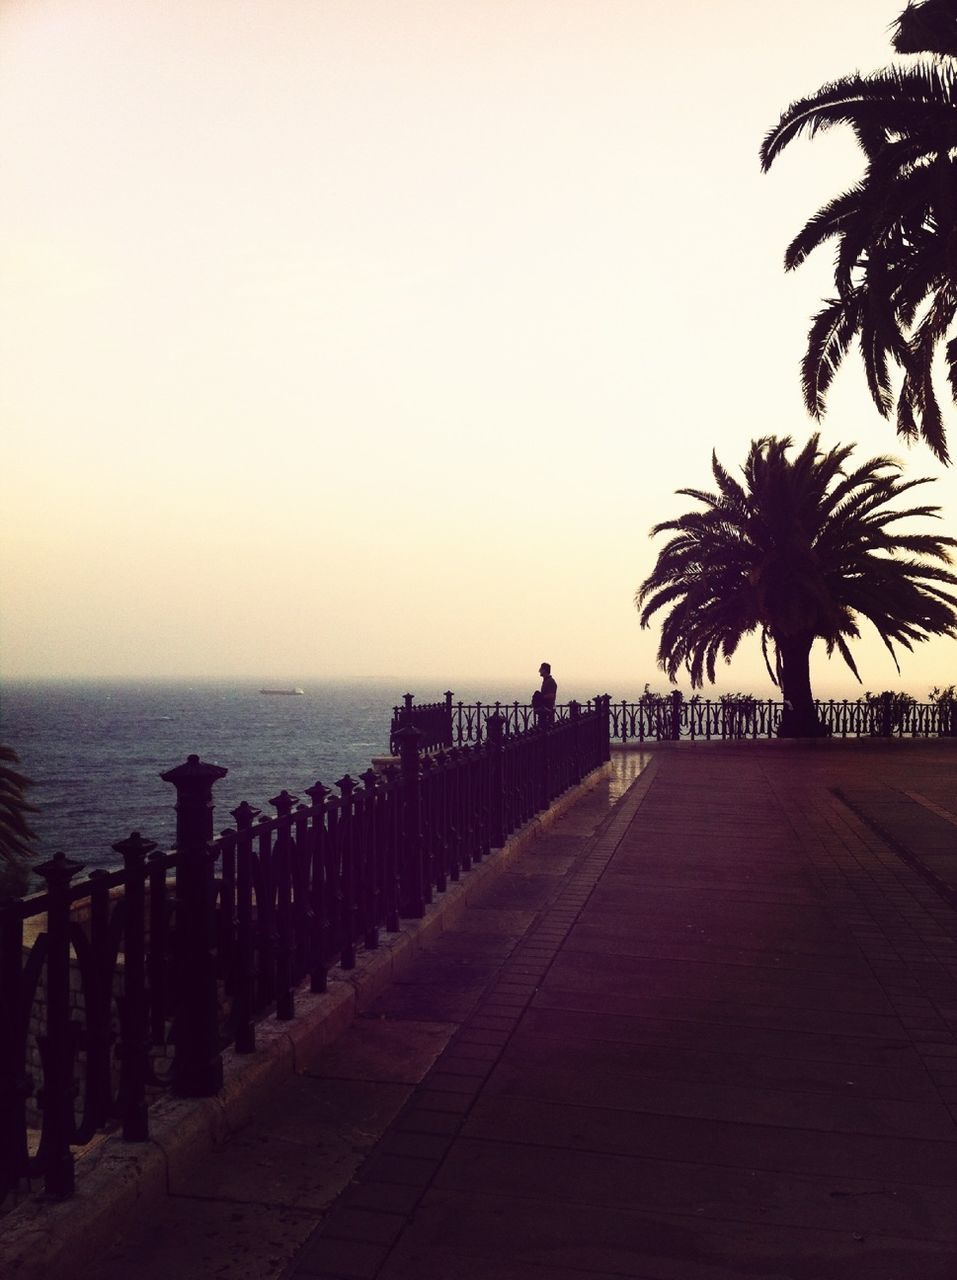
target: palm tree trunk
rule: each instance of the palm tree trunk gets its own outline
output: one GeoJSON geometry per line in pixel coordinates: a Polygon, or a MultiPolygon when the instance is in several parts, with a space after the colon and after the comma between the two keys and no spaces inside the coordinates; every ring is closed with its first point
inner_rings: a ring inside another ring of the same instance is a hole
{"type": "Polygon", "coordinates": [[[778,639],[778,647],[781,659],[781,686],[785,705],[778,733],[779,737],[822,737],[828,732],[820,723],[810,685],[809,658],[814,636],[810,631],[797,633],[778,639]]]}

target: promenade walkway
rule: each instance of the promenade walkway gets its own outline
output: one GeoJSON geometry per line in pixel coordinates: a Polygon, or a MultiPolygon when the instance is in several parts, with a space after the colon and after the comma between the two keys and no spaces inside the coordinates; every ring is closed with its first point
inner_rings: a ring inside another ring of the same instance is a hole
{"type": "Polygon", "coordinates": [[[953,1280],[957,1266],[957,914],[944,895],[957,881],[957,743],[699,744],[656,751],[633,783],[636,755],[619,755],[615,780],[589,795],[491,884],[454,932],[442,936],[325,1055],[253,1124],[173,1187],[162,1216],[127,1233],[97,1266],[76,1273],[98,1280],[132,1277],[432,1280],[953,1280]]]}

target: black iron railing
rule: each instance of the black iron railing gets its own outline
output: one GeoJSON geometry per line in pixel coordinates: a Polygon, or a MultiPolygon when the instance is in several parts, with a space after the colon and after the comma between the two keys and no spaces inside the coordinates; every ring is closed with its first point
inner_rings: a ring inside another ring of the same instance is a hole
{"type": "Polygon", "coordinates": [[[461,701],[450,704],[449,716],[452,742],[458,745],[481,742],[487,737],[487,727],[490,720],[497,717],[501,719],[506,736],[525,733],[543,723],[564,723],[571,717],[573,707],[591,715],[599,706],[610,705],[610,695],[598,695],[586,702],[558,704],[548,712],[537,711],[530,703],[496,701],[467,703],[461,701]]]}
{"type": "Polygon", "coordinates": [[[403,705],[394,707],[390,731],[390,751],[395,755],[398,751],[396,734],[404,727],[413,723],[420,735],[420,745],[423,750],[429,751],[455,745],[452,730],[452,692],[447,690],[442,701],[426,704],[414,704],[414,695],[410,693],[403,694],[403,705]]]}
{"type": "Polygon", "coordinates": [[[307,803],[284,791],[269,802],[275,812],[267,816],[246,802],[231,812],[235,825],[213,836],[213,786],[227,771],[193,757],[162,776],[177,789],[177,849],[165,853],[136,833],[114,846],[124,866],[76,880],[83,866],[60,854],[36,869],[47,885],[44,892],[0,907],[0,1199],[27,1179],[43,1177],[46,1193],[61,1198],[74,1192],[74,1149],[105,1127],[118,1125],[128,1140],[147,1139],[149,1099],[168,1085],[180,1096],[212,1096],[223,1084],[222,1049],[254,1052],[258,1017],[293,1018],[298,989],[323,992],[331,965],[354,968],[358,948],[376,948],[381,932],[396,932],[401,917],[421,917],[430,901],[514,831],[609,757],[608,708],[602,701],[587,710],[573,704],[561,721],[526,732],[509,731],[501,715],[485,719],[482,742],[425,752],[434,735],[420,733],[415,717],[394,731],[399,764],[339,780],[337,795],[318,782],[305,790],[307,803]],[[31,1111],[39,1129],[39,1142],[31,1141],[31,1111]]]}
{"type": "MultiPolygon", "coordinates": [[[[708,700],[674,694],[613,702],[607,694],[583,704],[589,712],[601,703],[608,707],[610,741],[623,744],[648,741],[769,739],[778,736],[784,705],[781,701],[759,699],[746,696],[708,700]]],[[[957,736],[957,703],[916,703],[887,694],[860,700],[816,701],[819,720],[832,737],[928,737],[957,736]]],[[[506,733],[523,733],[536,724],[536,714],[532,705],[516,702],[458,702],[448,707],[452,741],[459,745],[484,741],[490,717],[501,717],[506,733]]],[[[568,704],[554,707],[555,722],[563,722],[569,715],[568,704]]]]}
{"type": "MultiPolygon", "coordinates": [[[[775,738],[778,734],[784,702],[745,697],[710,700],[683,697],[678,692],[670,697],[610,703],[610,737],[617,742],[656,740],[703,740],[775,738]]],[[[819,700],[815,703],[819,720],[831,737],[926,737],[953,736],[957,731],[957,717],[953,704],[904,702],[887,693],[864,700],[819,700]]]]}

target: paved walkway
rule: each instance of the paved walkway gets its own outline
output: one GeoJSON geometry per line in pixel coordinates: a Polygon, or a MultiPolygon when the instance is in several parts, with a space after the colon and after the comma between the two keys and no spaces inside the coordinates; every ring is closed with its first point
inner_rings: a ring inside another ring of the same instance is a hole
{"type": "Polygon", "coordinates": [[[699,1280],[952,1280],[957,1271],[957,914],[943,896],[957,850],[957,744],[748,744],[661,750],[620,800],[625,781],[586,799],[495,882],[454,933],[445,935],[271,1110],[173,1189],[163,1218],[119,1241],[90,1278],[202,1276],[335,1280],[699,1280]],[[929,873],[920,859],[927,838],[938,861],[929,873]],[[935,822],[907,823],[912,804],[935,822]]]}

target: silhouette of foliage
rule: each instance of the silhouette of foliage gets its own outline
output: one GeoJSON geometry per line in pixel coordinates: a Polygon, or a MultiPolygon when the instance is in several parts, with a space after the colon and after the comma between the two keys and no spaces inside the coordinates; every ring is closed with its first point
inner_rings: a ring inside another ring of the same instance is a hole
{"type": "Polygon", "coordinates": [[[859,342],[870,393],[880,413],[887,418],[896,410],[897,433],[911,441],[922,437],[941,461],[948,462],[945,426],[931,373],[936,351],[943,346],[951,393],[957,401],[957,339],[947,340],[957,313],[957,105],[957,0],[927,0],[907,7],[895,26],[894,45],[898,52],[923,55],[920,61],[891,66],[865,76],[856,73],[824,85],[815,94],[792,103],[764,139],[760,154],[765,172],[788,144],[801,134],[814,135],[840,123],[851,126],[868,163],[861,181],[814,213],[785,251],[785,269],[795,269],[813,250],[831,238],[837,241],[834,275],[836,294],[813,319],[802,367],[804,397],[810,413],[820,418],[831,381],[855,338],[859,342]],[[890,370],[896,366],[904,375],[896,393],[890,370]]]}
{"type": "Polygon", "coordinates": [[[27,822],[25,814],[39,811],[25,799],[25,792],[32,784],[31,780],[10,766],[20,763],[17,754],[10,747],[0,746],[0,899],[18,896],[26,891],[29,880],[27,861],[33,854],[32,846],[36,837],[27,822]]]}
{"type": "Polygon", "coordinates": [[[941,687],[936,686],[929,692],[928,699],[937,709],[942,732],[947,733],[952,736],[957,736],[957,686],[952,685],[941,687]]]}
{"type": "Polygon", "coordinates": [[[895,23],[894,48],[901,53],[913,53],[930,52],[940,55],[957,56],[957,11],[951,0],[924,0],[920,3],[910,3],[895,23]]]}
{"type": "Polygon", "coordinates": [[[880,735],[885,727],[883,721],[885,705],[889,713],[889,728],[893,731],[899,730],[907,721],[912,709],[917,703],[916,698],[903,692],[897,692],[888,690],[877,694],[868,691],[857,701],[867,707],[872,715],[872,734],[880,735]]]}
{"type": "Polygon", "coordinates": [[[934,705],[953,704],[957,704],[957,686],[950,685],[943,688],[935,687],[929,692],[928,697],[929,702],[934,705]]]}
{"type": "Polygon", "coordinates": [[[829,655],[836,650],[860,680],[848,643],[859,636],[858,619],[870,621],[897,663],[895,644],[908,649],[933,634],[957,635],[957,596],[946,588],[957,586],[957,576],[947,568],[956,539],[947,536],[898,532],[901,519],[938,516],[939,507],[924,505],[902,509],[891,503],[929,478],[902,480],[900,463],[882,456],[845,471],[854,445],[820,451],[816,434],[794,458],[788,456],[792,440],[770,436],[752,442],[740,483],[711,455],[717,491],[678,490],[704,507],[653,527],[652,534],[672,534],[635,597],[643,628],[664,609],[658,661],[671,680],[685,667],[695,688],[714,680],[717,658],[731,659],[744,636],[758,632],[770,677],[781,686],[785,705],[781,734],[802,737],[821,732],[810,684],[809,657],[813,641],[823,639],[829,655]]]}

